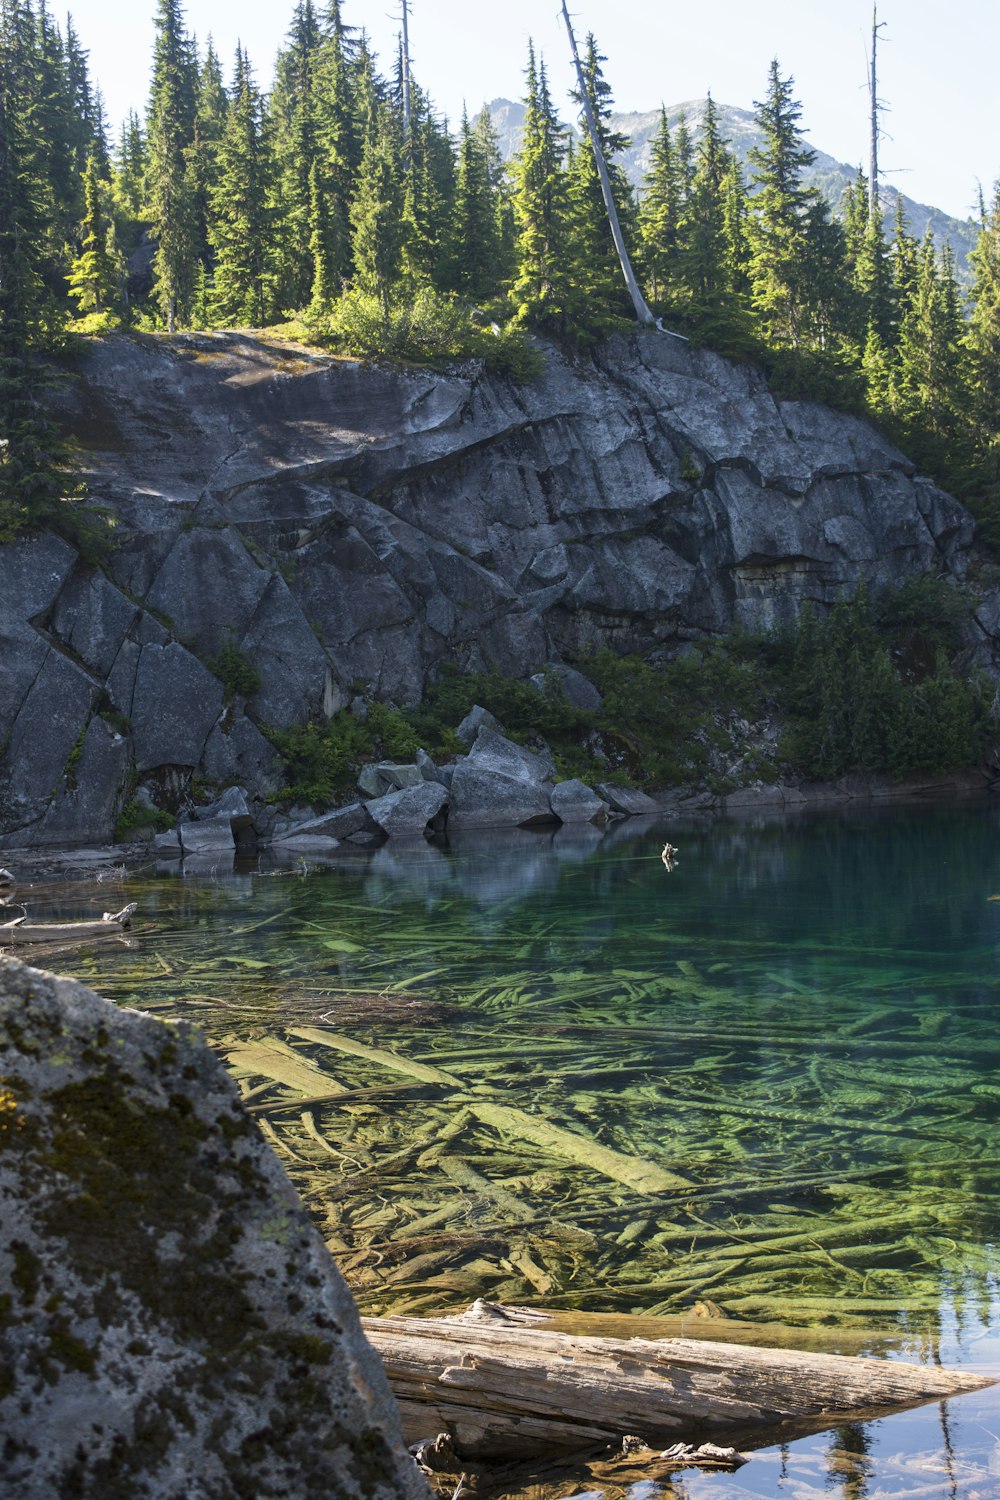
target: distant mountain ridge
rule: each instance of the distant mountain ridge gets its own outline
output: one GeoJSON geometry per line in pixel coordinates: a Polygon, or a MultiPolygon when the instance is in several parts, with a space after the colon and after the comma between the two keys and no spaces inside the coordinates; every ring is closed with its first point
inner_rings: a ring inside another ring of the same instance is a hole
{"type": "MultiPolygon", "coordinates": [[[[958,219],[935,207],[920,203],[901,193],[909,231],[920,240],[929,224],[939,245],[950,243],[955,257],[957,274],[964,283],[970,278],[968,256],[979,233],[975,221],[958,219]]],[[[632,143],[619,159],[630,181],[640,190],[650,167],[652,143],[660,122],[660,108],[646,112],[615,113],[611,118],[611,127],[629,136],[632,143]]],[[[841,162],[814,146],[816,161],[803,175],[805,180],[819,189],[839,217],[842,212],[844,190],[856,179],[857,167],[841,162]]],[[[751,111],[716,102],[721,133],[745,165],[749,149],[760,144],[763,138],[751,111]]],[[[523,103],[497,98],[488,107],[505,162],[518,150],[525,110],[523,103]]],[[[681,102],[666,108],[671,128],[685,118],[695,138],[700,134],[705,110],[705,99],[681,102]]],[[[896,211],[896,188],[882,184],[881,197],[887,231],[891,233],[896,211]]],[[[574,125],[565,128],[579,134],[574,125]]]]}

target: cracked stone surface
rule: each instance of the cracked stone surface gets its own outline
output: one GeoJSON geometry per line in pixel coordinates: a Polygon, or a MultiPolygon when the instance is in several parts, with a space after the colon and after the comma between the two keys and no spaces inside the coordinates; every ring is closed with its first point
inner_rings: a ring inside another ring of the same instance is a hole
{"type": "Polygon", "coordinates": [[[0,1193],[5,1204],[0,1233],[0,1469],[5,1500],[73,1495],[81,1500],[236,1500],[249,1496],[287,1496],[302,1500],[429,1500],[429,1493],[402,1441],[398,1413],[378,1357],[366,1341],[350,1293],[278,1162],[243,1109],[223,1065],[193,1031],[111,1005],[80,984],[0,958],[0,1193]]]}
{"type": "MultiPolygon", "coordinates": [[[[211,780],[237,767],[253,793],[273,788],[273,764],[262,731],[332,714],[361,690],[404,704],[419,701],[427,678],[447,662],[471,670],[493,667],[521,679],[590,646],[648,654],[741,627],[757,631],[790,622],[808,600],[822,608],[864,580],[875,586],[934,568],[962,578],[973,534],[972,518],[868,423],[811,403],[775,401],[757,370],[652,333],[613,340],[594,357],[570,363],[550,349],[542,376],[522,387],[469,365],[454,373],[395,370],[342,360],[236,333],[173,336],[118,336],[94,342],[58,398],[61,416],[79,441],[92,494],[117,514],[119,545],[100,575],[83,567],[65,541],[45,536],[0,549],[0,817],[0,837],[17,827],[31,843],[66,770],[53,761],[77,744],[95,710],[125,737],[129,754],[143,774],[175,766],[211,780]],[[45,767],[28,786],[17,760],[43,729],[37,684],[55,650],[77,674],[45,767]],[[211,667],[221,646],[232,644],[255,663],[261,683],[251,698],[228,703],[211,667]]],[[[127,791],[107,758],[104,798],[110,815],[127,791]]]]}

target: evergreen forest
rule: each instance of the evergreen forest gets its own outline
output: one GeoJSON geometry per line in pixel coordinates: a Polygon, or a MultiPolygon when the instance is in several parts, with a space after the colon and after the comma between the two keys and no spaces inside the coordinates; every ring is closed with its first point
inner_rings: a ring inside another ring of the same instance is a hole
{"type": "MultiPolygon", "coordinates": [[[[70,460],[44,416],[44,384],[76,338],[115,329],[270,328],[347,352],[426,362],[475,355],[523,380],[537,367],[532,332],[580,350],[631,324],[631,307],[612,241],[591,141],[567,134],[541,58],[529,47],[524,79],[525,127],[518,157],[504,165],[487,110],[449,125],[402,62],[381,73],[364,32],[345,21],[340,0],[298,0],[266,94],[243,48],[224,66],[210,42],[198,46],[178,0],[158,0],[148,106],[110,138],[99,88],[71,20],[60,30],[41,0],[0,0],[0,540],[59,518],[75,495],[70,460]]],[[[887,236],[879,199],[862,172],[836,212],[801,177],[810,160],[792,80],[773,62],[755,110],[763,138],[745,173],[722,136],[711,99],[699,134],[662,117],[644,190],[635,194],[616,161],[625,141],[611,128],[612,90],[592,34],[582,47],[582,70],[628,246],[646,296],[668,327],[733,357],[758,362],[780,395],[812,397],[873,416],[917,462],[971,506],[985,542],[1000,546],[1000,183],[981,201],[971,287],[960,289],[949,246],[912,238],[901,211],[887,236]]]]}

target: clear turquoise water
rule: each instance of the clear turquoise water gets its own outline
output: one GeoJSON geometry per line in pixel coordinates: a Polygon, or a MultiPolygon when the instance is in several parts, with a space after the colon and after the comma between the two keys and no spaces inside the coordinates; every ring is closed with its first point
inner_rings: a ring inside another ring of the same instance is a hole
{"type": "MultiPolygon", "coordinates": [[[[602,841],[587,830],[501,835],[449,849],[385,849],[316,871],[130,875],[125,885],[144,917],[133,946],[83,954],[65,964],[114,999],[195,1020],[231,1056],[366,1310],[427,1311],[482,1295],[573,1310],[666,1315],[694,1335],[747,1323],[793,1325],[790,1341],[1000,1367],[996,1300],[1000,1253],[1000,1034],[997,1027],[1000,870],[999,809],[985,804],[815,814],[794,819],[623,825],[602,841]],[[354,1097],[289,1110],[290,1092],[253,1069],[238,1044],[282,1045],[354,1097]],[[442,1070],[449,1082],[426,1082],[398,1070],[415,1062],[442,1070]],[[658,858],[665,832],[681,850],[673,873],[658,858]],[[635,1181],[635,1162],[671,1177],[635,1181]],[[393,1056],[342,1051],[343,1039],[393,1056]],[[565,1134],[539,1140],[539,1121],[565,1134]],[[605,1153],[583,1159],[574,1141],[605,1153]]],[[[936,1408],[758,1453],[738,1476],[684,1476],[674,1493],[694,1497],[1000,1496],[1000,1401],[989,1392],[936,1408]]],[[[86,907],[83,888],[31,892],[35,915],[113,905],[107,884],[86,907]]]]}

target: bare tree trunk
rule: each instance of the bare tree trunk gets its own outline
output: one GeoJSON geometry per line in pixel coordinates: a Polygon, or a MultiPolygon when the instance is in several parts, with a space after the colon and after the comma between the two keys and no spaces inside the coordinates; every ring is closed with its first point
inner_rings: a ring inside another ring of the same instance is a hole
{"type": "Polygon", "coordinates": [[[637,321],[643,326],[657,327],[657,320],[646,302],[636,280],[626,248],[614,199],[606,163],[600,143],[595,119],[566,2],[562,0],[562,11],[568,33],[585,116],[601,184],[602,192],[612,234],[626,284],[634,306],[637,321]]]}
{"type": "Polygon", "coordinates": [[[476,1302],[465,1316],[424,1319],[393,1317],[362,1319],[366,1335],[379,1353],[400,1408],[409,1443],[447,1431],[459,1456],[511,1458],[618,1443],[625,1434],[636,1434],[653,1447],[693,1436],[720,1436],[752,1426],[805,1420],[814,1431],[876,1408],[883,1412],[996,1383],[978,1373],[883,1360],[750,1347],[685,1339],[607,1339],[546,1331],[544,1314],[476,1302]]]}
{"type": "Polygon", "coordinates": [[[877,91],[877,50],[879,33],[885,25],[877,20],[877,2],[873,7],[872,41],[870,73],[870,156],[869,179],[869,216],[872,220],[880,209],[878,178],[879,115],[880,109],[877,91]]]}
{"type": "Polygon", "coordinates": [[[411,126],[411,91],[410,60],[408,26],[408,13],[410,0],[401,0],[402,8],[402,92],[403,128],[405,140],[409,141],[411,126]]]}

